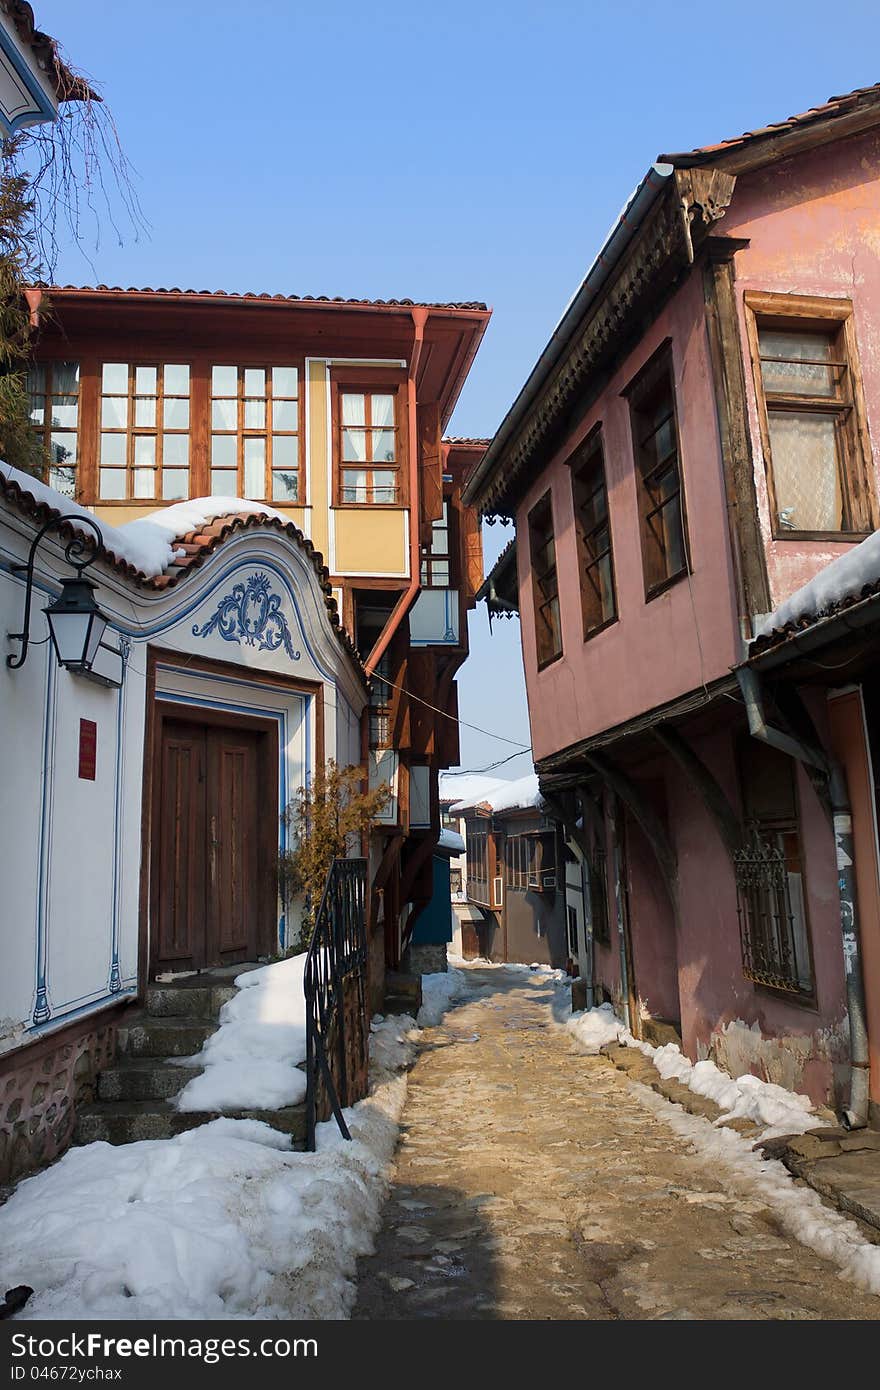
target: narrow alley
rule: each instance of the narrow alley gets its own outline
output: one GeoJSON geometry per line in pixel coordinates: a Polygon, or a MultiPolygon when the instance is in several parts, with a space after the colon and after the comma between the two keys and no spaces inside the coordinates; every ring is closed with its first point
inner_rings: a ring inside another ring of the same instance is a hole
{"type": "Polygon", "coordinates": [[[853,1286],[834,1266],[788,1236],[756,1186],[750,1193],[748,1179],[733,1180],[663,1121],[664,1112],[682,1113],[615,1069],[604,1057],[582,1055],[553,1019],[562,1013],[561,993],[548,975],[501,968],[470,968],[470,996],[421,1037],[420,1055],[411,1073],[397,1161],[375,1253],[360,1263],[357,1319],[775,1319],[877,1319],[880,1299],[853,1286]]]}

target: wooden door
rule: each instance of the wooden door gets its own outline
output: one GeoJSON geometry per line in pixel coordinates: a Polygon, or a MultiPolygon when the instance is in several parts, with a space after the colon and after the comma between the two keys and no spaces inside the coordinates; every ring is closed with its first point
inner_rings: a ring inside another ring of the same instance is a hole
{"type": "Polygon", "coordinates": [[[271,751],[267,731],[163,717],[160,722],[155,773],[151,899],[151,974],[202,969],[254,959],[270,949],[273,931],[269,826],[277,813],[267,770],[271,751]]]}

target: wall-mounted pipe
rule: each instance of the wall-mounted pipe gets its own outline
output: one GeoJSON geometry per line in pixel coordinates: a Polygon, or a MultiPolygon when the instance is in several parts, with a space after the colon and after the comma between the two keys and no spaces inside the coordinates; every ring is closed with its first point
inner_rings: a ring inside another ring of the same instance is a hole
{"type": "Polygon", "coordinates": [[[845,770],[835,757],[769,725],[766,720],[760,676],[753,668],[739,667],[736,672],[746,708],[750,733],[756,738],[807,765],[821,769],[828,775],[837,861],[841,928],[850,1036],[850,1103],[842,1118],[849,1128],[861,1128],[867,1125],[869,1103],[869,1056],[854,857],[855,851],[852,829],[852,815],[845,770]]]}

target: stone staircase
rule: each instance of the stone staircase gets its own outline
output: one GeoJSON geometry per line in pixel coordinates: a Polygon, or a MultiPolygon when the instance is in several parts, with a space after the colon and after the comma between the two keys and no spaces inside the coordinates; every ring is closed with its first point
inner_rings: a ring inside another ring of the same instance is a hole
{"type": "Polygon", "coordinates": [[[176,1109],[172,1099],[202,1068],[178,1064],[174,1059],[189,1058],[200,1051],[207,1038],[218,1029],[220,1007],[235,994],[234,977],[250,967],[240,965],[228,971],[206,972],[166,984],[149,984],[143,1009],[132,1012],[117,1028],[117,1054],[113,1065],[99,1073],[96,1103],[78,1107],[74,1142],[80,1145],[100,1140],[116,1145],[146,1139],[166,1139],[221,1116],[260,1120],[293,1137],[294,1149],[305,1149],[305,1106],[301,1104],[277,1110],[182,1112],[176,1109]]]}

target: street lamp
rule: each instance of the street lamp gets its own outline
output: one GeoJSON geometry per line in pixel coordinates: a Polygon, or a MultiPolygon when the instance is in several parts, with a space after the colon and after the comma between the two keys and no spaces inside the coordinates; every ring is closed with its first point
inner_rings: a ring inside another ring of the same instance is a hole
{"type": "Polygon", "coordinates": [[[103,538],[98,525],[86,516],[52,518],[36,535],[31,545],[27,563],[11,566],[13,572],[27,574],[23,631],[9,636],[22,644],[18,655],[7,655],[7,666],[17,670],[24,665],[28,653],[30,616],[33,587],[35,553],[43,536],[67,523],[90,526],[95,533],[95,539],[77,531],[65,547],[65,558],[77,573],[62,580],[61,594],[45,608],[51,639],[59,663],[74,674],[89,675],[109,621],[98,607],[94,597],[96,583],[82,574],[104,551],[103,538]]]}

